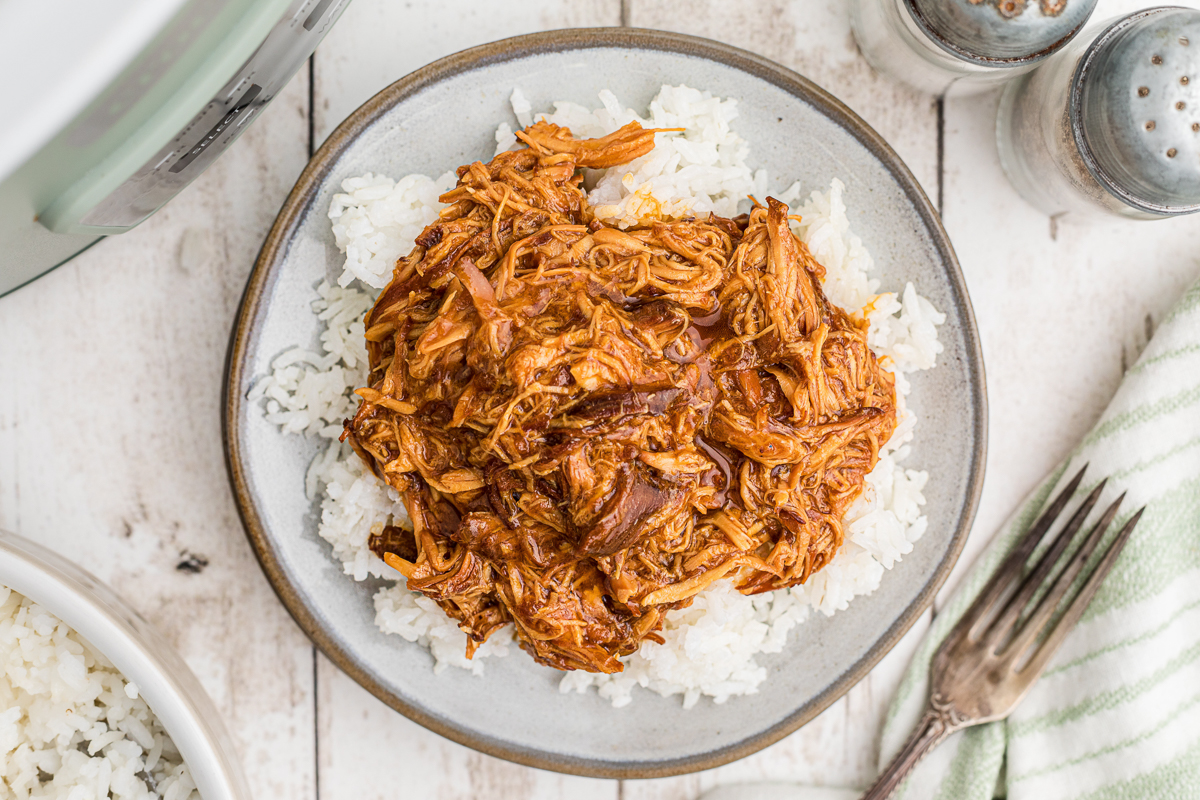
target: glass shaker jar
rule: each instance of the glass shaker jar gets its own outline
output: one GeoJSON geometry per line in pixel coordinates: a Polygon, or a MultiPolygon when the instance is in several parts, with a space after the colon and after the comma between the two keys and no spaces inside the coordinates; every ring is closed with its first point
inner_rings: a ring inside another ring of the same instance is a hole
{"type": "Polygon", "coordinates": [[[850,18],[854,35],[866,59],[876,70],[920,90],[936,94],[966,95],[988,89],[1028,71],[1069,42],[1082,28],[1094,10],[1097,0],[850,0],[850,18]]]}
{"type": "Polygon", "coordinates": [[[1084,219],[1117,216],[1138,219],[1159,219],[1200,211],[1200,10],[1176,7],[1160,7],[1140,11],[1100,26],[1098,35],[1081,37],[1035,72],[1009,85],[1002,96],[997,117],[997,139],[1002,166],[1016,189],[1029,202],[1051,216],[1084,219]]]}

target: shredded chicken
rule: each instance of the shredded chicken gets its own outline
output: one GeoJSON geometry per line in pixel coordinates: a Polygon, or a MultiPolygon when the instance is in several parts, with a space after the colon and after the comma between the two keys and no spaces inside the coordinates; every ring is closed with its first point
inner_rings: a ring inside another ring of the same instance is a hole
{"type": "Polygon", "coordinates": [[[683,607],[715,579],[730,578],[747,594],[800,584],[830,561],[843,542],[842,520],[896,424],[895,386],[866,345],[866,322],[830,304],[820,288],[823,269],[790,230],[787,206],[773,199],[739,219],[682,219],[621,231],[596,221],[581,187],[581,167],[617,166],[652,150],[655,132],[632,124],[603,139],[574,140],[568,130],[541,121],[517,135],[528,147],[458,168],[458,186],[440,199],[449,206],[424,230],[365,320],[371,375],[344,435],[374,472],[402,494],[414,529],[389,528],[372,539],[372,549],[407,577],[408,587],[435,600],[469,636],[468,656],[499,627],[512,621],[521,644],[537,661],[554,667],[611,673],[646,639],[658,641],[665,611],[683,607]]]}

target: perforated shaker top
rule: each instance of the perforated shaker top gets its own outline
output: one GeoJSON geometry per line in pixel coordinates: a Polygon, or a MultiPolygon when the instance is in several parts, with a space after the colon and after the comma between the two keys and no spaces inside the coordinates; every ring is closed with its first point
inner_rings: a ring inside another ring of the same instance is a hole
{"type": "Polygon", "coordinates": [[[904,0],[914,20],[936,44],[957,57],[967,61],[999,67],[1033,63],[1046,57],[1068,42],[1084,25],[1095,8],[1097,0],[904,0]]]}
{"type": "Polygon", "coordinates": [[[1095,42],[1079,67],[1074,88],[1077,138],[1082,137],[1102,181],[1125,194],[1133,204],[1166,214],[1193,211],[1200,203],[1200,11],[1184,8],[1155,8],[1129,15],[1106,30],[1095,42]]]}

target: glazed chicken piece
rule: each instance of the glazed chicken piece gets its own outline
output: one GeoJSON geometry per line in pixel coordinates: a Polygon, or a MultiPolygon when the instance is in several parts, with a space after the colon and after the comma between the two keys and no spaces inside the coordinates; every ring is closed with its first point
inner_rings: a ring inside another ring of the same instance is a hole
{"type": "Polygon", "coordinates": [[[646,640],[657,640],[664,616],[717,579],[730,578],[747,594],[798,584],[829,561],[843,542],[842,520],[897,422],[893,381],[866,346],[866,324],[830,304],[819,287],[823,270],[789,229],[787,207],[772,199],[738,221],[714,217],[667,221],[622,232],[595,219],[586,201],[580,168],[622,164],[652,150],[655,133],[632,124],[600,140],[574,140],[567,129],[541,122],[517,134],[529,147],[459,168],[457,187],[441,198],[448,206],[420,236],[365,320],[371,374],[356,416],[346,422],[344,436],[379,477],[401,492],[414,529],[387,528],[372,538],[372,549],[406,576],[409,588],[434,599],[469,634],[468,656],[499,627],[513,621],[521,646],[544,665],[611,673],[646,640]]]}

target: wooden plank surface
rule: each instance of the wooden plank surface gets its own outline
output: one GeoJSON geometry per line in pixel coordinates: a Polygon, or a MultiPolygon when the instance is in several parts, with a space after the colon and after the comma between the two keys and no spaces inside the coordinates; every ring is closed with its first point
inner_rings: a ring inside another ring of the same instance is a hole
{"type": "MultiPolygon", "coordinates": [[[[416,725],[375,699],[324,658],[320,658],[317,683],[318,701],[319,794],[325,798],[395,798],[401,785],[408,796],[452,799],[503,798],[614,800],[619,796],[617,782],[579,778],[522,767],[457,745],[416,725]]],[[[463,49],[505,37],[554,28],[621,24],[620,0],[545,0],[504,4],[504,14],[495,13],[495,6],[470,0],[395,2],[388,0],[355,0],[319,49],[314,64],[314,133],[318,145],[345,116],[387,85],[429,62],[463,49]]]]}
{"type": "Polygon", "coordinates": [[[502,14],[496,4],[474,0],[354,0],[320,47],[315,58],[314,107],[314,132],[317,146],[353,110],[389,84],[431,62],[464,49],[516,35],[554,29],[574,27],[615,26],[621,23],[621,0],[526,0],[503,4],[502,14]]]}
{"type": "MultiPolygon", "coordinates": [[[[407,775],[429,796],[550,797],[612,797],[618,790],[616,782],[563,778],[479,755],[441,739],[396,715],[322,659],[318,685],[321,796],[329,797],[386,796],[396,773],[407,775]]],[[[625,7],[628,25],[680,31],[714,38],[761,53],[799,71],[835,93],[889,138],[932,195],[937,185],[937,115],[934,101],[875,77],[857,54],[844,13],[825,9],[808,18],[804,12],[811,2],[747,4],[731,15],[725,3],[635,2],[625,7]]],[[[478,4],[406,4],[402,11],[387,3],[355,1],[318,52],[315,66],[314,99],[316,140],[321,141],[340,119],[388,83],[435,58],[483,42],[528,31],[573,25],[619,23],[619,4],[523,4],[514,18],[482,20],[478,4]]],[[[621,798],[690,798],[715,783],[745,780],[807,780],[829,785],[860,785],[874,775],[877,731],[887,702],[908,658],[907,653],[925,622],[865,681],[798,734],[736,765],[683,778],[622,782],[621,798]]]]}
{"type": "MultiPolygon", "coordinates": [[[[810,79],[839,98],[887,139],[909,166],[926,191],[936,203],[938,171],[937,107],[935,100],[888,81],[873,72],[858,52],[843,5],[799,0],[733,4],[714,0],[631,0],[627,17],[631,26],[663,29],[716,39],[770,58],[810,79]]],[[[703,773],[670,779],[626,782],[622,792],[626,800],[689,800],[713,785],[746,781],[793,781],[830,786],[863,786],[876,774],[877,736],[887,704],[927,620],[923,620],[875,670],[813,722],[772,747],[739,762],[703,773]]]]}
{"type": "Polygon", "coordinates": [[[938,161],[937,112],[935,99],[894,83],[876,74],[860,55],[852,36],[845,4],[807,0],[772,0],[768,2],[732,3],[715,0],[630,0],[627,16],[631,26],[663,29],[715,39],[766,57],[796,71],[832,93],[878,131],[902,157],[932,199],[936,202],[938,161]]]}
{"type": "MultiPolygon", "coordinates": [[[[1168,312],[1188,285],[1200,277],[1200,215],[1155,222],[1112,220],[1094,224],[1056,223],[1021,199],[1003,175],[995,143],[994,124],[998,92],[972,98],[948,99],[945,104],[944,197],[943,220],[956,249],[971,293],[984,352],[990,411],[986,483],[973,532],[939,599],[944,598],[1013,509],[1065,457],[1095,423],[1116,390],[1126,366],[1133,363],[1159,318],[1168,312]]],[[[1100,0],[1093,18],[1100,22],[1146,7],[1140,0],[1100,0]]],[[[1200,2],[1189,0],[1176,4],[1200,8],[1200,2]]]]}
{"type": "MultiPolygon", "coordinates": [[[[355,0],[313,60],[312,105],[305,71],[217,165],[141,228],[105,243],[0,303],[0,524],[63,551],[113,583],[175,643],[213,696],[240,744],[255,796],[298,798],[446,797],[693,800],[709,786],[742,781],[793,780],[823,785],[862,786],[873,776],[882,714],[928,617],[858,686],[805,728],[765,751],[728,767],[681,778],[618,782],[572,778],[516,766],[454,745],[393,713],[316,654],[273,596],[245,542],[228,490],[220,438],[220,391],[226,346],[238,300],[261,239],[307,156],[310,123],[316,145],[351,111],[385,85],[437,57],[505,36],[557,27],[628,23],[707,36],[760,53],[804,74],[842,99],[893,144],[936,203],[941,186],[944,217],[971,289],[987,362],[991,408],[988,477],[978,519],[956,577],[1018,501],[1067,452],[1097,417],[1156,321],[1200,270],[1200,219],[1058,228],[1015,196],[1000,171],[992,135],[995,95],[945,102],[941,152],[936,100],[893,85],[870,70],[852,42],[843,4],[804,0],[733,3],[656,0],[545,0],[497,5],[470,0],[355,0]]],[[[1101,0],[1098,19],[1137,7],[1133,0],[1101,0]]]]}
{"type": "Polygon", "coordinates": [[[0,300],[0,525],[62,552],[107,581],[168,637],[200,678],[236,739],[256,798],[315,798],[314,649],[277,601],[250,550],[233,503],[224,464],[220,416],[225,354],[234,317],[252,263],[276,212],[307,160],[308,81],[302,73],[228,152],[164,210],[131,233],[104,241],[49,275],[0,300]]]}

